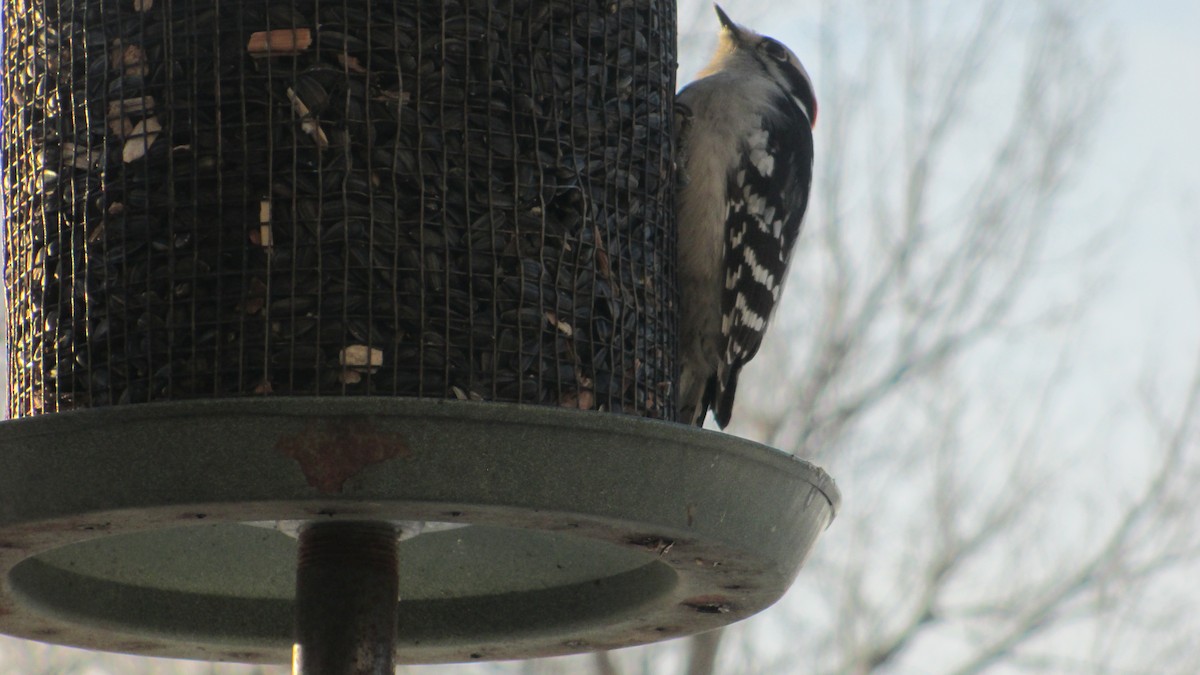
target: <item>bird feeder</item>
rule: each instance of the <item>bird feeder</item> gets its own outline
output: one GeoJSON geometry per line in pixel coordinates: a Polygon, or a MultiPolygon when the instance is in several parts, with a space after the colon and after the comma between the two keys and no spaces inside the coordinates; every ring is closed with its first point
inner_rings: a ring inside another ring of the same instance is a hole
{"type": "Polygon", "coordinates": [[[766,607],[785,591],[839,502],[834,484],[816,467],[756,444],[674,423],[676,362],[671,106],[675,87],[675,6],[658,0],[446,0],[436,3],[388,0],[4,0],[3,97],[4,241],[11,420],[0,426],[0,631],[33,639],[136,654],[267,663],[296,659],[298,673],[352,673],[351,661],[423,663],[541,656],[639,644],[718,627],[766,607]]]}

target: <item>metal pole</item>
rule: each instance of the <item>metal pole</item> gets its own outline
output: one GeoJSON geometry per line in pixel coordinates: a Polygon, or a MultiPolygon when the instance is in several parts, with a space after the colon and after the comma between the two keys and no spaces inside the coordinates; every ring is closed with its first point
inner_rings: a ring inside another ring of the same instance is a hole
{"type": "Polygon", "coordinates": [[[324,522],[307,525],[300,533],[297,576],[295,626],[296,639],[293,649],[293,675],[393,675],[398,587],[398,572],[395,529],[391,524],[375,522],[324,522]]]}

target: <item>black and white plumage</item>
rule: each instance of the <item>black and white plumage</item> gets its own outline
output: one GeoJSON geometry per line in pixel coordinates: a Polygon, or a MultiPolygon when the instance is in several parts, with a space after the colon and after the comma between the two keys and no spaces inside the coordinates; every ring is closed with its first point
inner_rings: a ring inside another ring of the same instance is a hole
{"type": "Polygon", "coordinates": [[[699,78],[682,89],[676,97],[677,204],[680,296],[680,354],[679,421],[701,426],[710,407],[722,428],[730,421],[740,369],[756,355],[779,297],[807,205],[812,176],[813,136],[817,107],[812,82],[797,57],[781,43],[733,23],[719,6],[715,8],[723,28],[715,56],[699,78]]]}

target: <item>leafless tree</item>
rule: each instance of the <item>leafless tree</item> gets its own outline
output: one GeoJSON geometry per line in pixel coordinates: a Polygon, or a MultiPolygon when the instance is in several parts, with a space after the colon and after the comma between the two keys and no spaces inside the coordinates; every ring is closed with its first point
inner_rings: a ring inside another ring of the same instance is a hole
{"type": "Polygon", "coordinates": [[[1197,652],[1161,639],[1149,642],[1143,622],[1167,620],[1137,604],[1146,592],[1168,593],[1172,576],[1194,564],[1198,536],[1186,515],[1198,498],[1186,489],[1198,468],[1185,449],[1193,446],[1197,380],[1161,401],[1135,385],[1108,401],[1089,401],[1097,387],[1115,384],[1078,346],[1089,330],[1088,307],[1101,288],[1108,222],[1084,229],[1061,216],[1064,195],[1086,158],[1114,69],[1088,6],[1070,2],[826,0],[815,17],[815,44],[796,47],[812,68],[821,103],[813,205],[782,315],[758,360],[747,370],[732,432],[820,461],[841,481],[846,505],[792,592],[777,608],[728,632],[718,659],[714,634],[691,642],[688,673],[792,673],[922,672],[967,674],[1006,667],[1027,672],[1146,672],[1147,662],[1129,662],[1130,655],[1157,644],[1156,672],[1194,668],[1197,652]],[[1119,431],[1151,418],[1157,439],[1119,431]]]}
{"type": "MultiPolygon", "coordinates": [[[[800,658],[816,673],[979,672],[1001,665],[1054,672],[1132,667],[1117,650],[1064,650],[1053,638],[1115,627],[1139,593],[1195,557],[1196,534],[1183,514],[1196,497],[1186,491],[1195,385],[1174,420],[1156,420],[1162,437],[1135,461],[1105,437],[1117,427],[1115,411],[1138,405],[1137,397],[1113,401],[1109,416],[1084,423],[1097,431],[1067,447],[1047,447],[1073,437],[1061,428],[1077,394],[1100,374],[1075,374],[1084,364],[1075,349],[1091,295],[1087,276],[1101,232],[1068,235],[1057,211],[1065,188],[1084,157],[1112,69],[1089,48],[1088,8],[1059,2],[1031,8],[1003,0],[974,3],[827,2],[821,12],[816,75],[822,92],[818,178],[808,236],[790,298],[796,301],[748,381],[768,382],[738,408],[738,432],[822,461],[842,480],[848,505],[800,582],[805,603],[784,602],[781,622],[799,634],[774,661],[741,668],[748,672],[792,672],[800,658]],[[1089,460],[1097,448],[1132,470],[1127,483],[1089,460]],[[1063,255],[1063,236],[1078,244],[1072,255],[1063,255]]],[[[1162,401],[1145,405],[1150,412],[1169,407],[1162,401]]]]}

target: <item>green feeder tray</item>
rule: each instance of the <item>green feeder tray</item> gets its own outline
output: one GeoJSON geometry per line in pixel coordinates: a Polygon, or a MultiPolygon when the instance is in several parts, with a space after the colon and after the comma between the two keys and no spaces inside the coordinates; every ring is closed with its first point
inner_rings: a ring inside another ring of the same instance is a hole
{"type": "Polygon", "coordinates": [[[409,537],[397,544],[396,662],[419,663],[528,658],[625,647],[709,630],[746,618],[775,602],[791,584],[816,540],[833,518],[841,498],[830,476],[808,462],[733,436],[628,416],[519,405],[384,398],[262,398],[161,403],[73,411],[0,423],[0,633],[85,648],[166,657],[262,663],[288,663],[294,639],[298,544],[287,523],[390,522],[409,537]]]}

